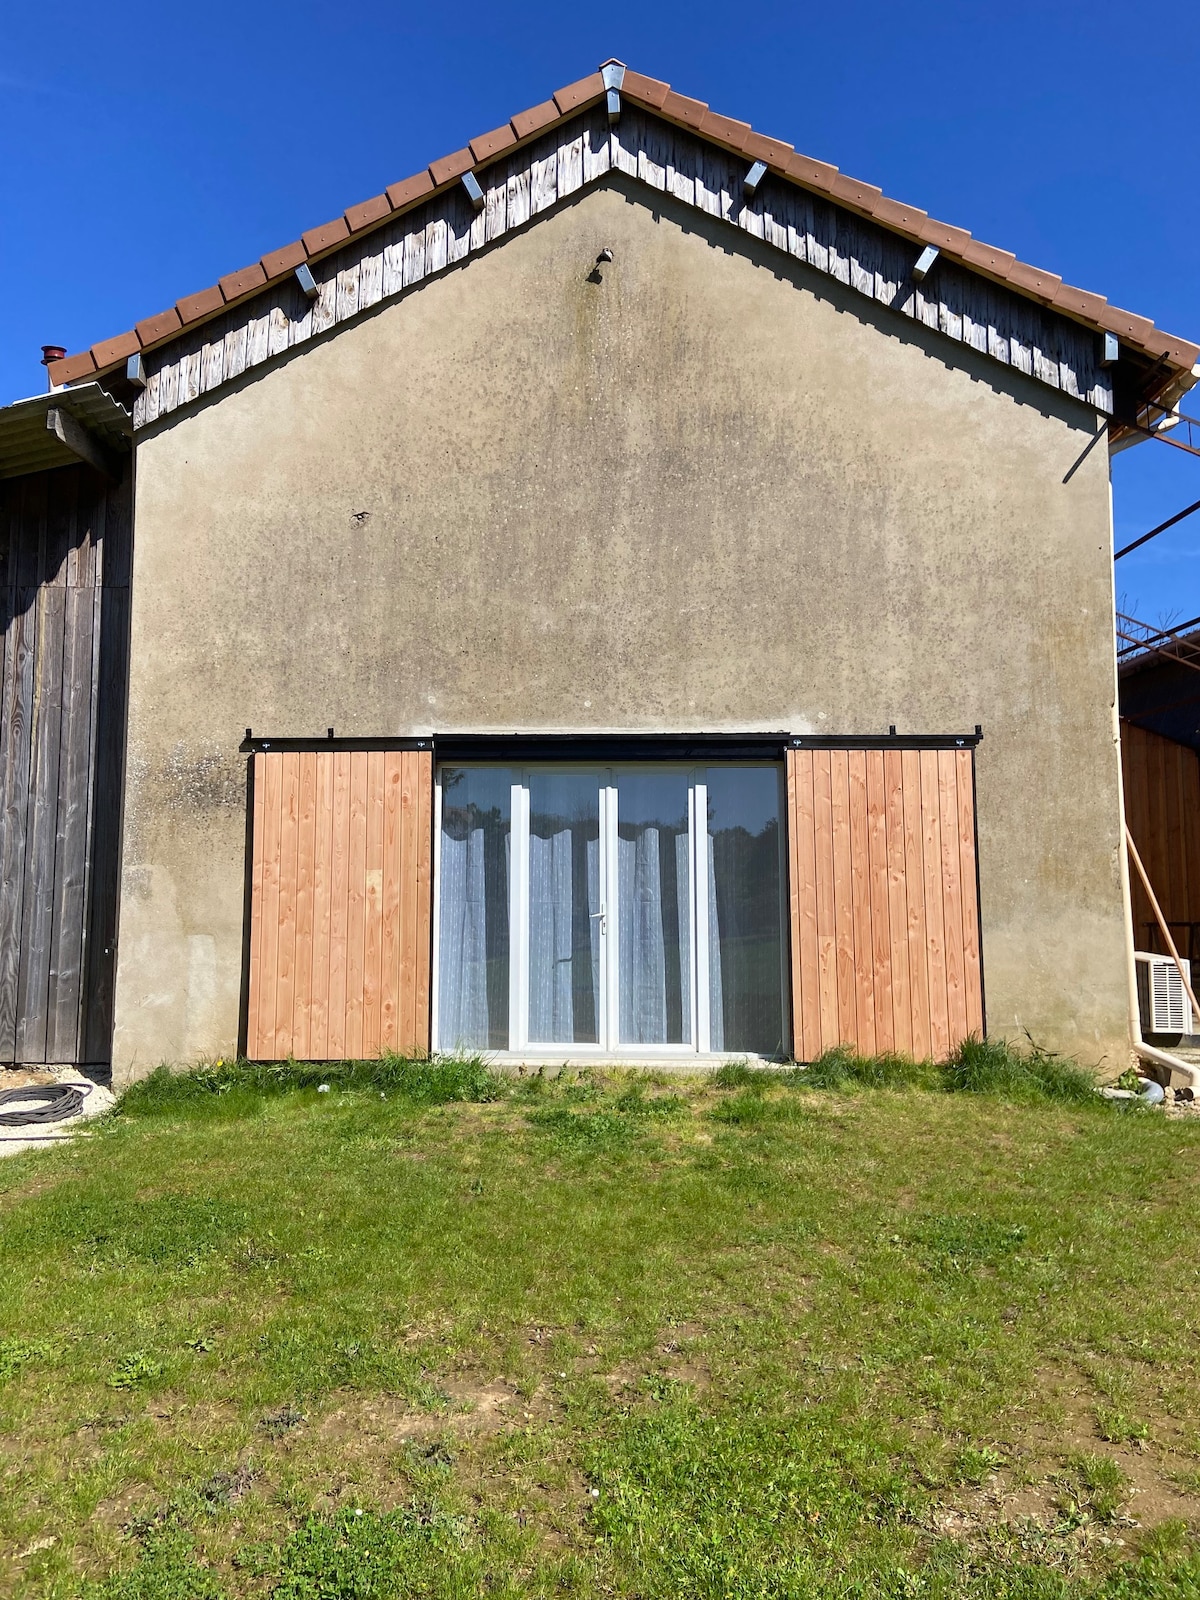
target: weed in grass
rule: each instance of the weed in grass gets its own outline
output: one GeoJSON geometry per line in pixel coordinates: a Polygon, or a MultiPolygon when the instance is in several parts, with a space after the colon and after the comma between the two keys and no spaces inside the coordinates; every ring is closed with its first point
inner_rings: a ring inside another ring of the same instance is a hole
{"type": "Polygon", "coordinates": [[[1026,1240],[1027,1231],[1023,1226],[1006,1224],[991,1218],[969,1214],[965,1215],[937,1215],[926,1218],[910,1229],[909,1237],[918,1247],[928,1266],[937,1271],[954,1274],[973,1271],[982,1266],[992,1266],[1019,1251],[1026,1240]]]}
{"type": "Polygon", "coordinates": [[[1100,1436],[1105,1442],[1121,1444],[1143,1444],[1148,1440],[1149,1430],[1146,1422],[1121,1410],[1099,1404],[1095,1411],[1097,1426],[1100,1436]]]}
{"type": "Polygon", "coordinates": [[[637,1117],[670,1117],[688,1113],[690,1109],[689,1102],[683,1097],[675,1094],[669,1095],[647,1096],[641,1084],[633,1084],[616,1098],[614,1108],[620,1113],[637,1117]]]}
{"type": "Polygon", "coordinates": [[[262,1419],[259,1425],[270,1439],[277,1439],[302,1423],[306,1420],[306,1414],[292,1404],[286,1404],[269,1413],[262,1419]]]}
{"type": "Polygon", "coordinates": [[[592,1154],[611,1153],[626,1150],[637,1138],[637,1129],[628,1117],[616,1111],[577,1112],[561,1106],[550,1106],[529,1113],[528,1120],[532,1126],[549,1136],[557,1147],[565,1151],[592,1154]]]}
{"type": "Polygon", "coordinates": [[[128,1390],[153,1381],[163,1374],[164,1364],[156,1360],[143,1350],[136,1350],[125,1354],[108,1379],[108,1387],[119,1390],[128,1390]]]}
{"type": "Polygon", "coordinates": [[[83,1591],[84,1600],[224,1600],[224,1591],[214,1574],[196,1560],[193,1538],[184,1530],[174,1526],[156,1530],[145,1539],[137,1563],[100,1581],[87,1584],[83,1591]]]}
{"type": "MultiPolygon", "coordinates": [[[[359,1508],[348,1508],[332,1518],[310,1517],[286,1541],[278,1555],[271,1600],[373,1600],[377,1597],[418,1595],[436,1598],[482,1593],[482,1563],[465,1521],[439,1508],[415,1505],[382,1514],[359,1508]]],[[[507,1585],[498,1590],[488,1584],[487,1593],[503,1593],[507,1585]]]]}
{"type": "Polygon", "coordinates": [[[1028,1053],[1023,1053],[1003,1039],[981,1039],[969,1035],[943,1066],[944,1084],[948,1092],[988,1094],[1023,1102],[1049,1100],[1079,1105],[1108,1106],[1097,1094],[1093,1075],[1078,1065],[1032,1043],[1028,1053]]]}
{"type": "Polygon", "coordinates": [[[767,1097],[756,1090],[744,1089],[739,1093],[719,1102],[711,1111],[711,1118],[717,1122],[740,1126],[795,1122],[803,1120],[809,1113],[791,1097],[767,1097]]]}
{"type": "Polygon", "coordinates": [[[0,1339],[0,1384],[15,1376],[28,1364],[48,1358],[52,1353],[51,1345],[43,1341],[29,1342],[15,1338],[0,1339]]]}
{"type": "Polygon", "coordinates": [[[988,1446],[965,1446],[956,1454],[951,1479],[960,1484],[980,1487],[1004,1465],[1004,1457],[1000,1452],[988,1446]]]}
{"type": "Polygon", "coordinates": [[[1108,1457],[1093,1453],[1082,1453],[1068,1457],[1066,1474],[1059,1479],[1060,1490],[1059,1508],[1068,1521],[1074,1524],[1090,1517],[1106,1523],[1118,1517],[1129,1496],[1129,1480],[1120,1465],[1108,1457]]]}

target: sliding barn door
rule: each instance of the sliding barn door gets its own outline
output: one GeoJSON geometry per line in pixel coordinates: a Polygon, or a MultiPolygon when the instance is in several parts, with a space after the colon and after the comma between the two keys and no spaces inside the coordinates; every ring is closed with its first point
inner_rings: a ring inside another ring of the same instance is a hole
{"type": "Polygon", "coordinates": [[[824,1050],[845,1042],[865,1054],[897,1052],[942,1060],[966,1035],[983,1031],[974,816],[973,753],[970,749],[887,750],[803,749],[787,752],[794,1053],[810,1061],[824,1050]]]}
{"type": "Polygon", "coordinates": [[[431,905],[432,758],[429,751],[311,751],[295,753],[260,752],[254,756],[251,932],[246,1054],[253,1060],[371,1058],[386,1049],[418,1054],[428,1051],[431,905]]]}

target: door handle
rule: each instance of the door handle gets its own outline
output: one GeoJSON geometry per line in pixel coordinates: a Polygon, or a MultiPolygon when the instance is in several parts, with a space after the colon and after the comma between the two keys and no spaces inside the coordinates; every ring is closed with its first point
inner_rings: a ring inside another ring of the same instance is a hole
{"type": "Polygon", "coordinates": [[[600,925],[599,932],[603,935],[606,931],[606,910],[603,906],[598,912],[590,914],[589,920],[599,920],[600,925]]]}

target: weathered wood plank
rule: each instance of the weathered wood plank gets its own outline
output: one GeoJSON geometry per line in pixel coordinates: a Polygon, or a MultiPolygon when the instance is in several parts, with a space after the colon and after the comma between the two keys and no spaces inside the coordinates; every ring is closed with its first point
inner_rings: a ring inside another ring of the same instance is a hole
{"type": "Polygon", "coordinates": [[[404,241],[403,283],[405,288],[413,286],[424,278],[426,271],[426,230],[424,226],[419,226],[406,234],[404,241]]]}
{"type": "Polygon", "coordinates": [[[16,1060],[17,1028],[26,845],[30,791],[31,730],[33,707],[36,588],[9,589],[5,610],[9,619],[4,636],[4,698],[0,706],[0,732],[2,760],[0,764],[0,1008],[0,1060],[16,1060]]]}
{"type": "Polygon", "coordinates": [[[583,184],[583,138],[581,131],[566,139],[558,146],[556,177],[558,200],[575,193],[583,184]]]}
{"type": "Polygon", "coordinates": [[[44,582],[48,485],[47,480],[48,474],[37,472],[20,480],[20,537],[17,547],[15,569],[15,583],[17,587],[33,587],[44,582]]]}
{"type": "Polygon", "coordinates": [[[46,1061],[47,1011],[54,910],[54,873],[61,736],[63,656],[66,588],[60,586],[40,588],[37,599],[33,681],[33,709],[30,784],[21,931],[21,954],[17,998],[17,1059],[28,1063],[46,1061]]]}
{"type": "Polygon", "coordinates": [[[92,681],[96,624],[94,590],[70,588],[65,595],[62,709],[55,847],[53,937],[47,996],[47,1059],[72,1064],[81,1058],[81,1009],[88,856],[89,795],[93,756],[92,681]]]}
{"type": "Polygon", "coordinates": [[[93,687],[96,753],[91,780],[89,831],[91,839],[83,1010],[83,1060],[103,1064],[110,1060],[117,939],[122,807],[130,626],[129,554],[131,542],[129,480],[109,499],[104,536],[105,588],[96,592],[97,637],[93,668],[93,687]]]}

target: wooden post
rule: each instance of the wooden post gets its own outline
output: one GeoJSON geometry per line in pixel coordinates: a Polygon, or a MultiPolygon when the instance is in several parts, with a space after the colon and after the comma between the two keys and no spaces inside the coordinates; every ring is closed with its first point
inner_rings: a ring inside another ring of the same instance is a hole
{"type": "Polygon", "coordinates": [[[1126,843],[1130,857],[1139,876],[1170,954],[1176,965],[1182,982],[1189,999],[1194,1017],[1200,1023],[1200,1008],[1155,894],[1127,824],[1124,831],[1126,843]]]}

